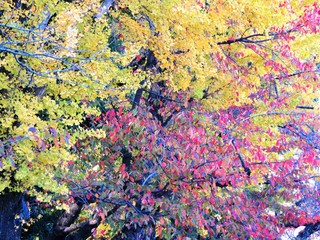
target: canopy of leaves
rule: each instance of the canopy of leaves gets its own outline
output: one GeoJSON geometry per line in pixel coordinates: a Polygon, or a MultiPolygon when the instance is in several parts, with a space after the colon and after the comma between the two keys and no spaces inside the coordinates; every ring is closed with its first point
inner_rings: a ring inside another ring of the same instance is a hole
{"type": "MultiPolygon", "coordinates": [[[[0,192],[26,192],[55,206],[79,204],[87,206],[78,221],[97,217],[99,227],[93,232],[96,238],[128,236],[131,228],[141,237],[157,236],[163,239],[190,237],[211,237],[227,239],[264,238],[276,238],[290,227],[319,224],[319,149],[319,59],[320,5],[315,1],[249,1],[245,0],[229,1],[161,0],[99,1],[94,0],[72,1],[15,1],[2,3],[0,14],[0,192]]],[[[82,228],[78,223],[73,230],[82,228]]]]}

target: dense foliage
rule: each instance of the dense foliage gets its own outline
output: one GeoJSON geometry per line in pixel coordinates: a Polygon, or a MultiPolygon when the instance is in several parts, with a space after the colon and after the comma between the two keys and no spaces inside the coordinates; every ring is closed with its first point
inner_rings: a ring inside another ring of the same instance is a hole
{"type": "MultiPolygon", "coordinates": [[[[30,1],[15,0],[4,2],[0,8],[0,194],[0,200],[18,204],[12,219],[0,220],[0,237],[5,238],[4,221],[13,222],[18,228],[10,234],[20,236],[20,218],[24,218],[24,238],[36,236],[47,239],[125,238],[130,239],[181,239],[185,237],[216,239],[276,239],[291,227],[306,226],[298,237],[307,237],[320,227],[319,143],[319,57],[320,5],[315,1],[246,1],[143,0],[117,1],[110,0],[56,1],[30,1]]],[[[5,215],[5,208],[1,209],[0,215],[5,215]]]]}

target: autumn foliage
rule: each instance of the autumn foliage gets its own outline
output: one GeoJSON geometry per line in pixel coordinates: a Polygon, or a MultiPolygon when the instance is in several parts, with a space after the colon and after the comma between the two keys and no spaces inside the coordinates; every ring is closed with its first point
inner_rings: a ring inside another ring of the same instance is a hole
{"type": "MultiPolygon", "coordinates": [[[[197,239],[277,239],[291,228],[307,226],[299,235],[303,239],[314,233],[320,225],[319,180],[320,121],[319,116],[319,57],[320,5],[315,1],[218,1],[160,1],[156,0],[104,1],[38,1],[28,2],[16,0],[4,3],[0,10],[0,185],[1,201],[11,201],[5,197],[17,194],[17,210],[11,219],[19,228],[24,221],[24,239],[40,235],[47,239],[85,238],[104,239],[197,239]],[[37,225],[51,226],[47,233],[35,230],[37,225]],[[22,210],[30,215],[20,221],[22,210]]],[[[8,226],[3,221],[0,225],[0,238],[8,237],[3,229],[8,226]]],[[[20,230],[11,234],[20,237],[20,230]]]]}

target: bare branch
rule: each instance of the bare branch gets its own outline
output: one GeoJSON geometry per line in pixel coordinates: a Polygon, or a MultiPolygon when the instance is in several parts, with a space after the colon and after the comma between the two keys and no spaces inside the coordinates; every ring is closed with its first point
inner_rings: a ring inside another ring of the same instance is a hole
{"type": "Polygon", "coordinates": [[[95,16],[93,17],[98,19],[102,17],[103,15],[108,13],[110,8],[114,2],[114,0],[105,0],[104,2],[103,0],[102,6],[100,8],[98,13],[94,15],[95,16]]]}
{"type": "Polygon", "coordinates": [[[230,45],[230,44],[239,42],[244,43],[260,43],[269,41],[275,39],[273,36],[273,38],[269,38],[260,40],[253,40],[251,39],[255,37],[259,37],[266,36],[263,34],[254,34],[252,35],[251,35],[244,37],[232,39],[230,39],[226,41],[218,42],[217,45],[230,45]]]}

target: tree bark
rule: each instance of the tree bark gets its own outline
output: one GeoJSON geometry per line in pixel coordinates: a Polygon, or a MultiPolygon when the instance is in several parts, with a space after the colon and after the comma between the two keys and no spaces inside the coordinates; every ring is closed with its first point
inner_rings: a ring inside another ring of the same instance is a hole
{"type": "Polygon", "coordinates": [[[78,217],[82,209],[83,205],[83,203],[79,201],[75,203],[70,206],[69,211],[64,211],[64,212],[60,217],[54,227],[52,236],[49,237],[50,240],[52,239],[59,240],[64,240],[67,235],[71,233],[71,232],[76,229],[68,229],[68,227],[75,222],[75,221],[78,217]]]}
{"type": "Polygon", "coordinates": [[[0,239],[3,240],[20,240],[21,234],[21,219],[17,218],[16,219],[16,215],[19,215],[22,209],[22,203],[21,205],[22,197],[22,193],[16,192],[10,192],[2,195],[0,195],[0,239]]]}

